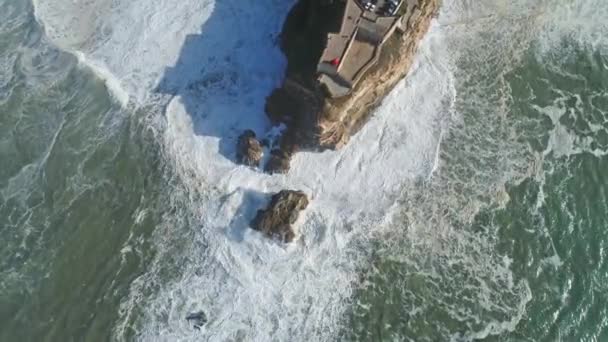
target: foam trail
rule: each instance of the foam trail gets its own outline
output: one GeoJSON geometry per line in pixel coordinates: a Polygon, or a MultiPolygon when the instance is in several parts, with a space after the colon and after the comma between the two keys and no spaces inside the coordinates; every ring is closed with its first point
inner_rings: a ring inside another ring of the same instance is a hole
{"type": "Polygon", "coordinates": [[[87,67],[100,79],[104,81],[109,92],[114,98],[119,103],[124,107],[128,105],[130,96],[126,90],[122,88],[121,81],[115,77],[113,73],[104,66],[102,65],[98,65],[94,62],[89,61],[84,53],[78,51],[74,53],[78,59],[79,63],[87,67]]]}
{"type": "MultiPolygon", "coordinates": [[[[454,58],[451,65],[456,91],[453,116],[439,155],[439,168],[425,184],[408,184],[402,200],[403,205],[392,229],[387,229],[382,249],[384,264],[381,272],[371,271],[373,283],[363,297],[370,298],[376,311],[368,312],[369,302],[362,302],[357,313],[366,320],[392,309],[391,305],[400,308],[391,316],[399,319],[377,322],[387,325],[395,321],[395,327],[379,328],[381,336],[391,336],[392,331],[399,334],[397,339],[458,341],[480,339],[514,330],[525,314],[526,306],[533,294],[526,280],[514,277],[509,256],[500,254],[499,228],[494,222],[473,222],[480,212],[503,207],[509,199],[505,185],[516,183],[541,171],[545,156],[552,153],[556,157],[590,151],[595,154],[588,134],[606,130],[600,125],[593,125],[578,137],[559,123],[561,116],[571,115],[562,102],[576,98],[576,93],[558,97],[556,104],[535,109],[549,117],[555,126],[550,133],[546,151],[535,151],[528,142],[537,138],[538,131],[529,128],[539,126],[519,111],[532,100],[517,98],[532,80],[519,75],[520,68],[537,54],[540,63],[558,68],[563,60],[573,58],[571,51],[563,49],[564,43],[600,48],[603,44],[592,29],[607,7],[599,1],[578,2],[574,7],[565,1],[464,1],[445,3],[438,21],[445,29],[445,39],[454,58]],[[372,302],[385,298],[386,293],[400,294],[397,302],[384,306],[372,302]],[[441,316],[443,325],[439,326],[428,317],[441,316]],[[589,14],[590,22],[584,22],[578,15],[589,14]],[[576,20],[571,27],[567,22],[569,17],[576,20]]],[[[362,324],[359,340],[373,340],[370,324],[362,324]]],[[[582,111],[578,102],[573,110],[582,111]]],[[[576,79],[571,74],[566,79],[576,79]]]]}
{"type": "Polygon", "coordinates": [[[89,62],[93,70],[105,70],[113,74],[114,78],[102,77],[117,80],[109,89],[121,89],[120,93],[128,93],[131,101],[138,105],[146,104],[163,74],[165,67],[175,64],[180,49],[187,35],[199,32],[201,23],[205,22],[213,12],[214,2],[210,0],[177,2],[165,0],[147,2],[141,1],[113,1],[107,0],[85,1],[62,1],[54,2],[34,0],[35,15],[43,25],[46,35],[58,46],[67,51],[78,53],[84,57],[80,61],[89,62]]]}

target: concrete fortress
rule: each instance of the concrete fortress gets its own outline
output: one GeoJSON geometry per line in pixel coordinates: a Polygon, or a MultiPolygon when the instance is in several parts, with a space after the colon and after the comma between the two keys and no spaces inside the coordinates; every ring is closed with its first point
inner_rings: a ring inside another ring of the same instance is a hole
{"type": "Polygon", "coordinates": [[[371,66],[377,62],[383,45],[395,30],[404,31],[420,12],[416,7],[417,0],[339,0],[337,1],[326,1],[323,6],[337,6],[341,2],[343,7],[340,23],[337,32],[329,32],[327,36],[326,45],[317,67],[318,76],[317,80],[324,87],[329,97],[334,98],[345,96],[351,93],[353,88],[371,66]]]}

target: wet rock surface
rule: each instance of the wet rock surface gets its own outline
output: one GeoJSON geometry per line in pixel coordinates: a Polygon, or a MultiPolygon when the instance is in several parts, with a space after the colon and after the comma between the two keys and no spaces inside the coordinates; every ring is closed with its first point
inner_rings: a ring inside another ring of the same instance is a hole
{"type": "Polygon", "coordinates": [[[254,167],[258,167],[262,158],[263,154],[263,149],[261,143],[257,140],[255,132],[251,130],[246,130],[239,136],[237,146],[237,162],[241,164],[254,167]]]}
{"type": "Polygon", "coordinates": [[[265,167],[264,171],[271,174],[278,173],[285,173],[289,172],[291,155],[287,154],[280,150],[273,150],[269,160],[265,167]]]}
{"type": "Polygon", "coordinates": [[[301,211],[308,207],[309,201],[305,193],[301,191],[284,190],[272,196],[271,200],[266,209],[258,210],[257,215],[251,223],[251,227],[256,230],[260,231],[269,237],[287,243],[294,240],[296,233],[292,226],[298,218],[301,211]]]}
{"type": "Polygon", "coordinates": [[[401,79],[406,76],[414,58],[419,42],[428,30],[432,17],[436,14],[439,7],[440,0],[415,0],[414,14],[407,21],[407,25],[398,33],[393,34],[384,45],[378,59],[377,63],[368,70],[349,95],[341,98],[329,98],[317,81],[317,64],[325,47],[327,32],[336,32],[336,22],[340,18],[328,3],[339,3],[323,0],[299,0],[288,15],[281,34],[281,48],[288,62],[284,83],[269,95],[266,100],[265,110],[268,117],[274,124],[283,123],[287,128],[280,142],[280,152],[274,151],[266,168],[266,172],[287,172],[292,155],[299,150],[320,151],[327,149],[338,149],[344,146],[352,136],[364,126],[373,110],[401,79]]]}
{"type": "Polygon", "coordinates": [[[202,311],[199,311],[188,314],[185,319],[192,325],[194,329],[199,330],[206,324],[208,320],[206,314],[202,311]]]}

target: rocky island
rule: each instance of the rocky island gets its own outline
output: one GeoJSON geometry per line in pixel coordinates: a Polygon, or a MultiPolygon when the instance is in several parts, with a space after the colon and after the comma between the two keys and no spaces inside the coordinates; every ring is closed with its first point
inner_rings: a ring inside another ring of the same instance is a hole
{"type": "Polygon", "coordinates": [[[284,124],[287,128],[274,148],[264,170],[271,173],[288,171],[291,156],[301,149],[312,150],[337,149],[344,145],[364,124],[372,111],[396,84],[400,80],[405,77],[411,65],[419,42],[428,29],[431,19],[437,11],[440,0],[299,0],[287,17],[281,36],[281,48],[287,58],[288,64],[283,84],[272,92],[266,102],[266,113],[274,124],[284,124]]]}
{"type": "Polygon", "coordinates": [[[278,240],[282,242],[291,242],[295,238],[296,234],[292,225],[297,221],[300,211],[304,210],[309,204],[307,196],[302,191],[285,190],[273,195],[268,206],[265,210],[258,210],[257,215],[250,224],[252,228],[261,232],[267,236],[278,240]]]}
{"type": "MultiPolygon", "coordinates": [[[[314,150],[337,149],[345,145],[351,137],[364,125],[372,111],[398,82],[407,75],[419,42],[427,31],[431,20],[438,10],[439,0],[299,0],[287,17],[281,36],[281,47],[288,61],[284,83],[267,97],[265,110],[272,123],[286,127],[278,142],[263,145],[272,148],[264,170],[271,173],[283,173],[289,170],[290,160],[294,153],[301,150],[314,150]]],[[[273,196],[266,210],[261,210],[251,223],[251,227],[284,242],[290,242],[296,237],[292,226],[299,214],[309,203],[304,192],[282,191],[273,196]]],[[[239,137],[237,157],[239,162],[251,166],[258,166],[262,159],[262,149],[253,132],[248,130],[239,137]]]]}

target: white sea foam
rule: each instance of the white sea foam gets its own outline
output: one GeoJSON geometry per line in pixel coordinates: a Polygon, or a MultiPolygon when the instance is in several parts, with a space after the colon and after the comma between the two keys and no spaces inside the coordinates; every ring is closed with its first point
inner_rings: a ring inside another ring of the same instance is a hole
{"type": "Polygon", "coordinates": [[[112,72],[102,65],[97,65],[97,63],[93,61],[89,61],[84,53],[77,51],[76,50],[75,54],[79,62],[90,70],[100,79],[104,81],[109,92],[115,99],[117,101],[124,107],[128,105],[130,96],[128,92],[124,89],[122,87],[120,79],[116,77],[112,72]]]}
{"type": "Polygon", "coordinates": [[[555,47],[560,45],[563,39],[568,39],[578,42],[587,46],[594,50],[604,50],[608,49],[608,23],[608,7],[604,1],[600,0],[570,1],[552,0],[544,2],[545,6],[539,16],[539,21],[543,26],[543,30],[539,32],[538,43],[543,47],[542,52],[549,52],[555,47]]]}
{"type": "MultiPolygon", "coordinates": [[[[568,60],[577,56],[573,48],[584,48],[589,53],[588,57],[591,62],[598,63],[593,54],[608,51],[608,20],[608,7],[604,1],[595,0],[569,2],[551,1],[539,17],[539,22],[543,28],[535,42],[537,47],[537,59],[546,61],[551,67],[553,71],[574,82],[587,82],[574,70],[566,71],[563,67],[568,60]],[[575,42],[577,44],[564,44],[564,41],[575,42]]],[[[600,121],[591,120],[587,122],[590,131],[585,134],[569,129],[560,122],[562,118],[579,114],[588,111],[599,111],[596,115],[606,118],[608,114],[595,107],[592,100],[586,107],[582,103],[580,94],[566,92],[558,87],[554,91],[559,94],[551,105],[535,108],[538,112],[547,116],[553,124],[545,154],[553,153],[556,157],[585,153],[591,153],[597,156],[604,156],[608,154],[608,150],[593,147],[593,139],[589,134],[596,134],[602,131],[607,131],[608,127],[600,121]],[[570,108],[565,104],[570,99],[576,99],[575,108],[570,108]]],[[[594,100],[607,97],[608,93],[599,89],[587,89],[587,96],[594,100]]]]}
{"type": "MultiPolygon", "coordinates": [[[[202,334],[208,339],[285,340],[323,340],[335,333],[359,267],[366,257],[366,241],[380,230],[401,228],[391,218],[396,200],[412,180],[423,179],[444,182],[428,197],[419,199],[422,214],[407,213],[416,219],[407,235],[417,239],[417,246],[444,247],[428,249],[473,267],[489,282],[508,283],[507,294],[518,297],[508,320],[491,322],[473,334],[479,337],[514,329],[530,296],[525,284],[513,284],[508,265],[501,265],[502,256],[493,255],[486,239],[470,242],[468,236],[446,227],[430,232],[427,222],[443,220],[445,205],[460,209],[459,217],[472,218],[482,204],[475,196],[486,198],[503,190],[505,181],[521,176],[520,167],[526,159],[515,151],[505,151],[501,160],[515,159],[497,174],[483,168],[496,168],[497,162],[482,164],[472,179],[461,179],[458,173],[442,173],[441,165],[452,165],[458,154],[440,157],[442,139],[446,134],[447,121],[466,124],[454,105],[456,96],[454,73],[455,64],[471,53],[483,72],[511,68],[546,23],[547,2],[513,1],[446,2],[439,19],[423,42],[409,77],[395,88],[362,131],[341,151],[297,154],[287,175],[267,175],[231,162],[236,138],[243,129],[250,128],[261,134],[271,128],[263,113],[264,97],[280,82],[285,62],[276,44],[278,32],[293,0],[230,1],[191,1],[149,0],[76,2],[72,1],[46,2],[35,0],[36,12],[48,35],[57,45],[76,54],[105,80],[121,102],[158,106],[167,118],[163,144],[183,183],[192,191],[202,193],[204,200],[189,203],[188,213],[196,219],[193,248],[180,252],[190,256],[179,268],[179,276],[163,286],[149,298],[141,294],[147,283],[154,282],[168,246],[159,232],[156,237],[160,256],[149,272],[135,281],[129,298],[123,303],[123,318],[142,322],[136,333],[143,339],[188,340],[202,337],[183,320],[189,310],[205,309],[211,319],[202,334]],[[287,247],[272,243],[246,227],[256,209],[264,204],[268,193],[285,188],[303,189],[313,200],[300,222],[301,240],[287,247]],[[506,31],[487,40],[479,39],[495,23],[506,31]],[[452,193],[465,181],[473,183],[468,192],[452,193]],[[143,319],[133,318],[136,306],[146,308],[143,319]],[[484,60],[493,58],[499,62],[483,64],[484,60]],[[480,252],[471,257],[466,249],[480,252]]],[[[502,119],[507,111],[504,97],[484,99],[476,87],[458,96],[471,96],[483,110],[496,107],[488,121],[502,119]]],[[[115,332],[119,338],[129,329],[122,323],[115,332]]],[[[477,292],[487,296],[490,287],[477,292]]],[[[168,197],[185,195],[181,193],[168,193],[168,197]]]]}
{"type": "MultiPolygon", "coordinates": [[[[443,329],[428,321],[428,317],[440,311],[446,322],[450,319],[461,328],[451,337],[455,340],[482,338],[513,330],[524,315],[526,305],[533,297],[526,280],[514,280],[509,265],[503,265],[503,256],[496,251],[497,228],[491,223],[477,231],[470,228],[470,223],[482,209],[508,201],[504,184],[521,180],[542,169],[543,155],[532,150],[518,125],[525,125],[512,118],[526,119],[514,111],[511,80],[533,46],[554,51],[560,47],[565,37],[585,44],[593,40],[593,35],[571,35],[571,28],[551,25],[553,20],[561,17],[558,2],[502,1],[446,2],[439,19],[455,62],[450,65],[456,83],[455,116],[440,152],[439,168],[433,178],[422,186],[415,185],[407,189],[399,222],[408,222],[406,234],[395,228],[387,233],[387,257],[402,266],[401,274],[389,288],[400,294],[404,312],[417,311],[417,316],[409,317],[408,326],[434,331],[443,329]],[[436,289],[431,294],[412,290],[412,282],[436,289]],[[477,309],[462,315],[468,303],[475,303],[477,309]],[[465,280],[463,274],[474,275],[465,280]],[[454,286],[458,281],[467,285],[454,286]]],[[[562,107],[537,108],[553,119],[556,128],[551,132],[547,154],[552,150],[557,156],[580,151],[588,151],[592,139],[577,137],[559,124],[560,117],[569,113],[562,107]]],[[[560,54],[557,58],[567,58],[567,54],[560,54]]]]}
{"type": "MultiPolygon", "coordinates": [[[[87,1],[70,1],[66,0],[55,2],[34,0],[35,15],[42,23],[48,37],[60,47],[68,51],[81,53],[95,70],[106,70],[115,76],[108,79],[119,80],[110,89],[122,89],[129,95],[131,100],[140,105],[145,104],[167,67],[174,65],[178,58],[180,49],[188,35],[200,33],[201,26],[213,12],[214,4],[213,0],[195,1],[181,1],[177,2],[168,0],[146,1],[111,1],[107,0],[87,1]]],[[[196,71],[192,70],[192,74],[184,76],[195,76],[196,71]]]]}
{"type": "MultiPolygon", "coordinates": [[[[400,84],[361,132],[342,151],[318,153],[298,153],[292,163],[292,170],[285,176],[270,176],[245,167],[237,167],[217,150],[222,150],[220,138],[213,135],[195,135],[199,126],[223,134],[232,146],[237,136],[243,129],[252,127],[261,132],[265,127],[262,110],[264,97],[254,85],[259,79],[249,80],[246,73],[240,73],[229,80],[238,84],[239,94],[233,95],[223,85],[218,93],[203,97],[197,88],[184,96],[203,98],[193,119],[184,104],[188,99],[176,98],[167,106],[168,123],[167,138],[179,169],[185,174],[195,175],[190,186],[212,187],[224,196],[220,207],[205,212],[203,222],[205,239],[218,252],[212,253],[224,270],[221,274],[195,275],[201,264],[193,264],[183,279],[172,286],[170,292],[193,292],[192,298],[172,299],[176,306],[169,310],[179,321],[179,309],[202,301],[217,316],[208,328],[218,341],[241,334],[252,340],[265,340],[272,336],[280,340],[292,338],[299,340],[332,333],[342,317],[345,301],[351,294],[350,284],[357,279],[356,270],[366,253],[357,251],[358,242],[364,241],[383,226],[404,182],[419,177],[427,178],[434,168],[442,129],[441,120],[447,114],[452,93],[450,75],[438,61],[443,55],[438,49],[442,44],[440,35],[432,33],[427,39],[407,81],[400,84]],[[264,205],[265,197],[258,194],[274,192],[284,188],[302,189],[310,195],[312,203],[302,220],[302,239],[295,245],[285,249],[272,243],[245,227],[257,208],[264,205]],[[243,120],[241,113],[246,113],[257,120],[243,120]],[[229,101],[238,97],[250,101],[229,101]],[[213,300],[218,297],[228,302],[213,300]]],[[[190,332],[182,323],[159,334],[168,338],[186,338],[190,332]]],[[[159,310],[166,310],[167,297],[161,297],[157,303],[159,310]]],[[[152,329],[151,335],[158,334],[160,330],[152,329]]]]}
{"type": "MultiPolygon", "coordinates": [[[[382,225],[405,180],[429,175],[435,167],[442,127],[440,123],[453,96],[449,71],[442,62],[441,34],[429,35],[407,81],[400,84],[363,130],[340,152],[300,153],[293,160],[291,173],[283,176],[270,176],[248,168],[236,166],[230,159],[236,137],[243,129],[252,128],[261,134],[269,128],[263,109],[265,97],[280,82],[285,62],[276,44],[276,37],[292,1],[259,1],[245,5],[239,1],[223,2],[115,1],[110,5],[103,3],[71,3],[68,7],[37,3],[37,12],[50,38],[63,48],[74,52],[108,82],[110,88],[138,103],[165,95],[167,126],[165,137],[166,148],[188,187],[210,194],[208,202],[195,204],[191,211],[201,216],[201,227],[197,237],[215,251],[183,267],[182,275],[150,302],[150,318],[164,313],[170,317],[167,321],[149,320],[140,333],[143,338],[188,339],[195,332],[183,321],[184,311],[201,305],[211,314],[206,334],[220,340],[242,335],[250,339],[267,340],[272,336],[279,339],[313,337],[331,333],[341,318],[345,301],[350,295],[350,284],[358,277],[355,271],[363,254],[353,249],[356,241],[363,240],[382,225]],[[285,188],[303,189],[313,200],[301,221],[302,238],[295,245],[285,248],[272,243],[246,227],[256,209],[265,204],[266,194],[285,188]],[[201,274],[199,268],[202,264],[214,266],[201,274]],[[79,30],[79,36],[73,36],[74,27],[79,30]]],[[[183,251],[197,256],[200,250],[183,251]]],[[[135,286],[132,297],[140,297],[135,286]]],[[[152,270],[143,279],[155,276],[152,270]]]]}

